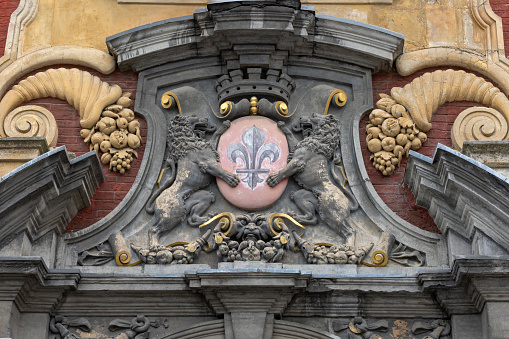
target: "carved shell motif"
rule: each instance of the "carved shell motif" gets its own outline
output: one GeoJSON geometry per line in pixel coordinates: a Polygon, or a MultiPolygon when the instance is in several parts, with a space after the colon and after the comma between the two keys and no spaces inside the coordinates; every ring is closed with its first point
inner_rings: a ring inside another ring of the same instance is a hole
{"type": "Polygon", "coordinates": [[[481,108],[466,110],[459,115],[454,124],[452,134],[454,148],[461,149],[464,140],[504,140],[508,138],[507,122],[509,118],[509,100],[500,90],[484,79],[463,71],[448,70],[444,71],[439,70],[431,73],[427,73],[417,78],[402,88],[398,87],[392,88],[391,95],[380,94],[381,98],[376,104],[378,108],[373,110],[370,115],[370,124],[366,126],[367,138],[367,147],[372,154],[370,158],[376,168],[384,175],[391,175],[394,171],[396,166],[400,165],[403,153],[407,156],[410,149],[418,150],[427,139],[426,133],[431,129],[431,120],[432,116],[439,106],[446,102],[459,101],[469,101],[481,103],[494,109],[481,108]]]}
{"type": "Polygon", "coordinates": [[[0,137],[11,136],[11,112],[18,106],[25,102],[40,98],[51,97],[65,100],[78,111],[81,119],[80,123],[83,128],[80,133],[86,143],[90,143],[90,148],[105,153],[100,157],[103,164],[110,164],[110,170],[117,171],[122,174],[130,168],[130,164],[133,160],[133,155],[137,157],[136,149],[141,145],[140,125],[138,120],[134,119],[134,112],[128,108],[131,104],[130,93],[123,93],[118,85],[110,85],[89,73],[81,70],[59,68],[61,69],[50,69],[44,72],[40,72],[21,81],[8,92],[0,102],[0,137]]]}

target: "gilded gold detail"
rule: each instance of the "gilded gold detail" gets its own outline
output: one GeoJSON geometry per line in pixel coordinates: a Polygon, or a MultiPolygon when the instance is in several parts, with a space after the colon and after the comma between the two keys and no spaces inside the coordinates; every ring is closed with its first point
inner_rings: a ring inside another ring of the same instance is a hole
{"type": "Polygon", "coordinates": [[[157,182],[158,188],[160,188],[160,182],[165,171],[165,168],[163,168],[160,172],[160,174],[159,174],[157,182]]]}
{"type": "Polygon", "coordinates": [[[361,332],[361,330],[356,327],[355,326],[352,321],[351,323],[350,321],[349,326],[349,330],[354,333],[356,334],[360,334],[361,332]]]}
{"type": "Polygon", "coordinates": [[[176,94],[172,92],[165,92],[162,96],[161,100],[161,104],[163,108],[168,109],[172,106],[174,101],[176,103],[179,114],[182,115],[181,106],[178,98],[176,94]]]}
{"type": "Polygon", "coordinates": [[[269,226],[271,230],[275,235],[279,234],[282,230],[282,228],[279,224],[284,224],[284,222],[281,218],[285,218],[292,222],[295,225],[302,229],[302,233],[298,235],[301,236],[303,235],[306,228],[293,218],[290,216],[286,214],[282,213],[273,213],[270,217],[269,222],[269,226]],[[280,228],[279,231],[276,231],[273,226],[274,224],[274,218],[278,227],[280,228]]]}
{"type": "Polygon", "coordinates": [[[257,109],[258,101],[257,97],[252,96],[250,100],[250,111],[252,115],[256,115],[258,112],[258,107],[257,109]]]}
{"type": "Polygon", "coordinates": [[[283,116],[287,116],[288,114],[288,107],[286,103],[282,101],[278,101],[276,104],[276,109],[278,113],[279,114],[283,116]]]}
{"type": "Polygon", "coordinates": [[[329,243],[316,243],[313,245],[317,246],[321,246],[332,247],[333,245],[329,243]]]}
{"type": "Polygon", "coordinates": [[[231,112],[233,105],[231,101],[227,101],[222,104],[221,103],[220,110],[220,114],[224,116],[228,115],[231,112]]]}
{"type": "Polygon", "coordinates": [[[347,96],[345,92],[341,90],[335,90],[330,94],[324,111],[324,115],[327,115],[330,105],[331,102],[334,101],[335,105],[339,107],[341,107],[345,105],[347,101],[347,96]]]}
{"type": "Polygon", "coordinates": [[[372,255],[372,258],[373,264],[371,264],[361,261],[360,263],[366,266],[373,267],[384,267],[387,265],[388,261],[388,255],[384,251],[378,250],[379,251],[375,251],[372,255]]]}
{"type": "Polygon", "coordinates": [[[222,233],[226,236],[229,234],[232,228],[233,224],[233,215],[228,212],[224,212],[217,215],[210,219],[206,222],[199,226],[200,229],[209,225],[216,220],[219,219],[218,224],[222,224],[220,227],[222,233]]]}

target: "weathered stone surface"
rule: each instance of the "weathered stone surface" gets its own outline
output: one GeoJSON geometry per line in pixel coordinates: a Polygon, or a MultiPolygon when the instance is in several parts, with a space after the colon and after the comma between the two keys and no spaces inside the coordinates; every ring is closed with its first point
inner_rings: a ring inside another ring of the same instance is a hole
{"type": "Polygon", "coordinates": [[[416,197],[418,204],[428,209],[442,233],[447,235],[450,230],[472,244],[470,254],[487,255],[500,254],[500,247],[505,255],[509,249],[509,231],[505,225],[509,217],[509,180],[488,167],[453,150],[439,144],[433,160],[412,151],[407,164],[404,179],[416,197]]]}
{"type": "MultiPolygon", "coordinates": [[[[322,15],[315,15],[311,8],[300,8],[295,1],[292,5],[278,4],[265,8],[252,7],[250,3],[233,3],[213,2],[208,5],[209,12],[202,10],[195,11],[194,18],[185,17],[167,20],[143,26],[107,38],[108,48],[115,57],[121,69],[131,68],[138,71],[169,62],[174,62],[198,56],[203,57],[219,56],[232,45],[246,44],[245,36],[242,32],[247,29],[251,30],[250,35],[262,33],[264,46],[278,46],[281,60],[288,59],[286,55],[310,56],[345,61],[376,70],[390,68],[393,60],[402,52],[402,35],[388,30],[355,21],[322,15]],[[231,10],[223,10],[226,5],[231,10]],[[132,41],[137,41],[133,46],[132,41]],[[200,27],[199,31],[194,29],[200,27]]],[[[266,58],[266,64],[272,68],[281,68],[283,63],[277,62],[277,55],[271,55],[270,50],[255,49],[248,51],[236,51],[240,56],[240,63],[249,65],[249,59],[262,55],[266,58]]]]}
{"type": "Polygon", "coordinates": [[[471,158],[493,169],[504,176],[509,177],[509,141],[486,141],[481,140],[477,141],[465,141],[461,150],[462,153],[471,158]]]}
{"type": "Polygon", "coordinates": [[[79,209],[90,204],[90,199],[103,176],[99,161],[95,152],[89,153],[69,161],[65,146],[61,146],[30,161],[0,179],[0,217],[2,221],[0,229],[0,237],[4,245],[22,232],[26,232],[32,242],[52,230],[60,234],[64,232],[66,226],[79,209]]]}
{"type": "Polygon", "coordinates": [[[34,159],[49,150],[45,137],[9,137],[5,138],[0,138],[0,178],[15,169],[27,162],[34,159]]]}

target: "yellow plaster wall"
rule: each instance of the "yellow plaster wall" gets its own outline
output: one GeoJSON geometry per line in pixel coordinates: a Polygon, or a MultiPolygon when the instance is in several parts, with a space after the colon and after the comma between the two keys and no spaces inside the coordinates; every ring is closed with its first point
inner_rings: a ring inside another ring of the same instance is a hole
{"type": "Polygon", "coordinates": [[[392,4],[362,5],[314,5],[316,12],[355,20],[389,29],[405,35],[405,52],[431,47],[450,47],[463,48],[477,51],[481,53],[485,53],[485,33],[474,21],[470,8],[470,0],[449,0],[445,1],[435,0],[394,0],[392,4]]]}
{"type": "MultiPolygon", "coordinates": [[[[118,4],[116,0],[39,0],[39,11],[35,19],[25,30],[24,52],[50,46],[77,45],[107,51],[105,43],[106,37],[138,26],[170,18],[193,14],[194,10],[203,6],[197,5],[118,4]]],[[[474,50],[481,53],[485,52],[485,34],[475,22],[470,9],[470,0],[393,0],[393,4],[314,4],[316,12],[360,21],[389,29],[404,34],[406,42],[405,48],[407,52],[430,47],[451,47],[474,50]]],[[[302,5],[310,5],[305,0],[302,5]]]]}
{"type": "Polygon", "coordinates": [[[24,52],[49,46],[76,45],[86,47],[92,47],[107,52],[105,41],[106,37],[146,24],[170,18],[191,15],[198,6],[188,5],[155,5],[117,4],[117,0],[39,0],[39,9],[36,17],[25,30],[25,36],[23,48],[24,52]]]}

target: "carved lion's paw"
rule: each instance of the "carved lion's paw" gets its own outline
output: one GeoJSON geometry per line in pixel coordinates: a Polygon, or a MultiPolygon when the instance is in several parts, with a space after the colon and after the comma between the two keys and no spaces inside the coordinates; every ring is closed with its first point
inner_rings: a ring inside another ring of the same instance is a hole
{"type": "Polygon", "coordinates": [[[266,181],[269,186],[272,187],[276,186],[281,180],[278,174],[279,173],[273,173],[268,176],[266,181]]]}

